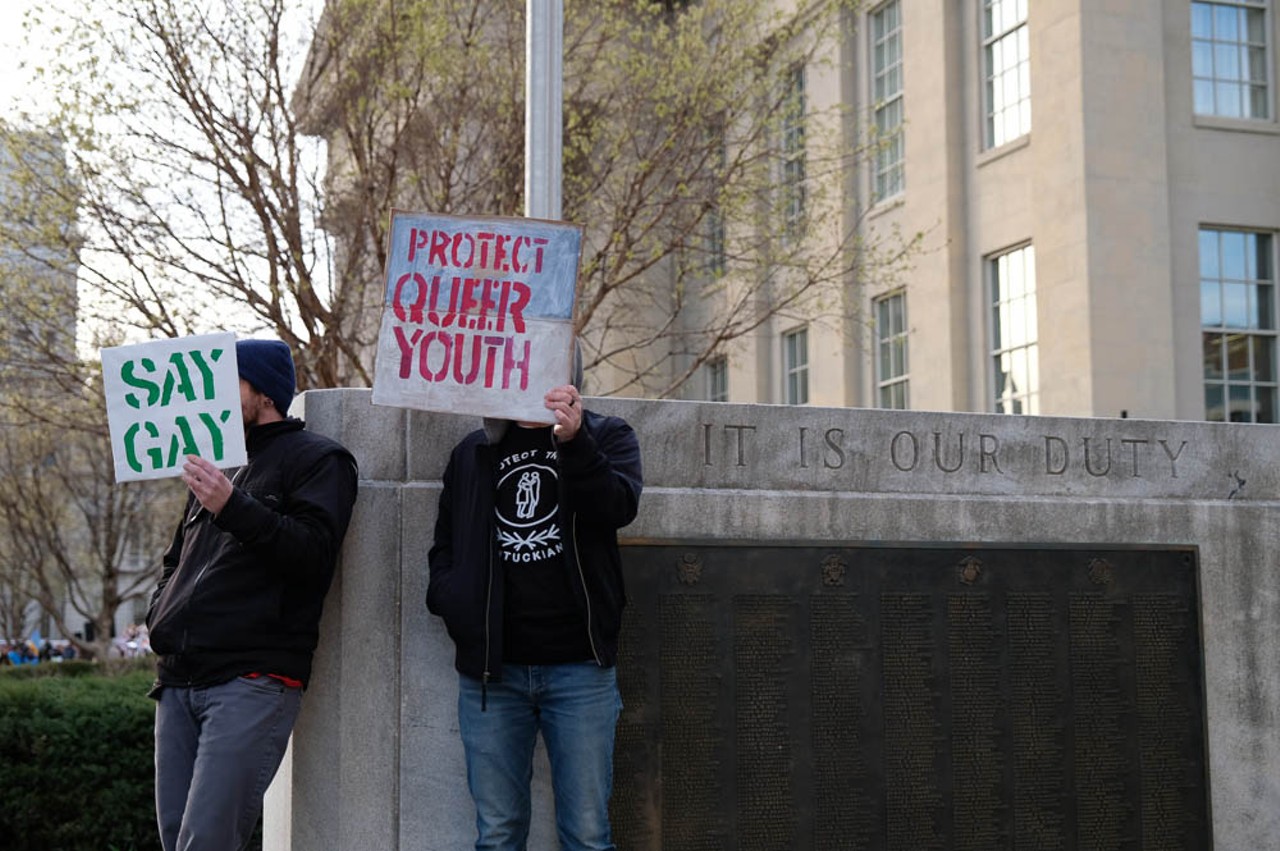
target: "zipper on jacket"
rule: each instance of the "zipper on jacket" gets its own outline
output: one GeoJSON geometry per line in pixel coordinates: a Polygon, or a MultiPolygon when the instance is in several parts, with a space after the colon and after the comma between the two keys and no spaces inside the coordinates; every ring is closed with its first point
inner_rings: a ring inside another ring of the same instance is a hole
{"type": "Polygon", "coordinates": [[[584,598],[586,602],[587,633],[593,656],[598,666],[604,667],[595,643],[592,625],[592,611],[590,593],[586,585],[585,574],[579,558],[579,549],[576,531],[576,512],[571,519],[571,533],[574,555],[574,561],[578,571],[580,580],[582,583],[584,598]]]}
{"type": "MultiPolygon", "coordinates": [[[[592,626],[592,611],[590,595],[585,578],[585,574],[580,561],[576,528],[577,522],[577,513],[570,513],[571,538],[574,561],[582,585],[583,595],[586,602],[586,623],[588,638],[593,657],[598,666],[604,667],[600,654],[597,649],[592,626]]],[[[558,485],[558,508],[567,511],[564,484],[562,478],[558,485]]],[[[559,458],[560,448],[556,442],[553,430],[551,440],[552,448],[557,452],[557,466],[563,471],[559,458]]],[[[579,428],[586,429],[585,414],[579,428]]]]}
{"type": "Polygon", "coordinates": [[[491,616],[492,594],[494,574],[493,567],[493,537],[491,533],[488,548],[488,575],[485,611],[485,634],[484,667],[482,678],[481,711],[487,711],[487,686],[491,676],[490,665],[491,633],[491,616]]]}
{"type": "MultiPolygon", "coordinates": [[[[192,602],[204,576],[210,566],[207,560],[191,583],[190,590],[183,604],[182,609],[185,622],[190,623],[186,620],[186,616],[190,611],[192,602]]],[[[184,654],[187,649],[189,634],[189,625],[183,627],[183,635],[180,650],[179,648],[178,655],[184,654]]]]}
{"type": "MultiPolygon", "coordinates": [[[[206,559],[192,581],[187,596],[182,605],[182,610],[184,617],[190,612],[192,602],[207,571],[211,565],[206,553],[206,559]]],[[[202,513],[208,513],[210,518],[206,525],[206,530],[213,522],[214,517],[199,501],[193,499],[194,504],[193,510],[187,519],[186,524],[193,525],[202,513]]],[[[250,465],[248,462],[232,471],[230,479],[233,490],[239,483],[250,465]]],[[[187,649],[189,634],[189,627],[184,627],[181,645],[177,655],[183,655],[187,649]]]]}

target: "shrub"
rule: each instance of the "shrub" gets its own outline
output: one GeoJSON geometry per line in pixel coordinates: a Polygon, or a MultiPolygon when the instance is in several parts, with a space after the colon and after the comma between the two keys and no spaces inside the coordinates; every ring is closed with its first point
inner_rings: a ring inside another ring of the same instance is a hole
{"type": "Polygon", "coordinates": [[[57,663],[27,664],[19,666],[0,668],[0,681],[22,679],[40,679],[54,677],[77,677],[94,675],[113,674],[117,675],[136,670],[154,671],[154,660],[140,658],[132,660],[113,660],[107,668],[103,663],[82,659],[78,659],[57,663]]]}
{"type": "Polygon", "coordinates": [[[106,677],[96,665],[82,661],[6,669],[0,677],[0,831],[4,847],[16,851],[151,851],[159,848],[153,804],[153,702],[145,696],[153,675],[151,664],[106,677]]]}

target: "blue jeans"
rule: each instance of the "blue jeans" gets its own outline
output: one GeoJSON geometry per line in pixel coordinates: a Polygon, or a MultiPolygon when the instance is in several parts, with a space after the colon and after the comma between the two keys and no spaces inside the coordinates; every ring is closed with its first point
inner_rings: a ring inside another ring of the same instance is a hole
{"type": "Polygon", "coordinates": [[[460,675],[459,724],[466,755],[469,788],[477,809],[477,851],[525,851],[531,816],[530,787],[535,739],[541,730],[550,763],[558,839],[562,851],[613,851],[608,814],[615,728],[622,707],[614,669],[587,662],[537,666],[503,665],[500,682],[487,685],[487,707],[481,711],[482,689],[479,681],[460,675]]]}
{"type": "Polygon", "coordinates": [[[301,689],[287,687],[275,679],[264,677],[256,679],[239,678],[210,687],[164,687],[160,693],[155,722],[155,794],[161,842],[164,851],[238,851],[247,845],[262,809],[263,796],[282,759],[300,706],[301,689]]]}

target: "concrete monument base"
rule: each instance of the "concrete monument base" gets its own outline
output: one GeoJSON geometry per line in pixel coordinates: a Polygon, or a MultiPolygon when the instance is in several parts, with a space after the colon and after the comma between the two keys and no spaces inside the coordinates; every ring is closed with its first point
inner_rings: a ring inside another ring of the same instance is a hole
{"type": "MultiPolygon", "coordinates": [[[[1221,851],[1269,848],[1280,833],[1280,622],[1280,475],[1273,460],[1280,432],[1274,426],[956,414],[598,399],[587,407],[625,417],[639,434],[645,465],[645,489],[638,520],[624,531],[625,543],[651,545],[675,542],[712,546],[744,540],[835,547],[880,544],[1194,548],[1198,559],[1207,782],[1213,847],[1221,851]]],[[[266,851],[401,849],[455,851],[473,842],[473,819],[457,732],[452,645],[423,602],[439,481],[451,445],[478,423],[473,419],[372,406],[365,389],[307,392],[299,403],[309,427],[343,441],[360,459],[361,491],[339,574],[326,603],[315,673],[286,761],[268,795],[266,851]]],[[[541,762],[535,776],[535,823],[530,848],[555,848],[547,773],[541,762]]]]}

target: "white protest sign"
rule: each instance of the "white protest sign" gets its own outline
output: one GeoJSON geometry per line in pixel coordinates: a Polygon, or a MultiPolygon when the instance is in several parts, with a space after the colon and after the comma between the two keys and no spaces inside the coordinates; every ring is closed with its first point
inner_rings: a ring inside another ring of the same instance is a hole
{"type": "Polygon", "coordinates": [[[186,454],[199,455],[221,468],[240,466],[247,461],[241,410],[234,334],[224,333],[158,340],[134,345],[101,349],[103,381],[117,482],[180,476],[186,454]]]}
{"type": "Polygon", "coordinates": [[[555,417],[543,404],[543,395],[552,387],[568,383],[572,368],[573,335],[572,318],[582,235],[579,225],[524,218],[458,217],[393,210],[389,238],[384,305],[375,364],[372,398],[373,404],[552,423],[555,417]]]}

